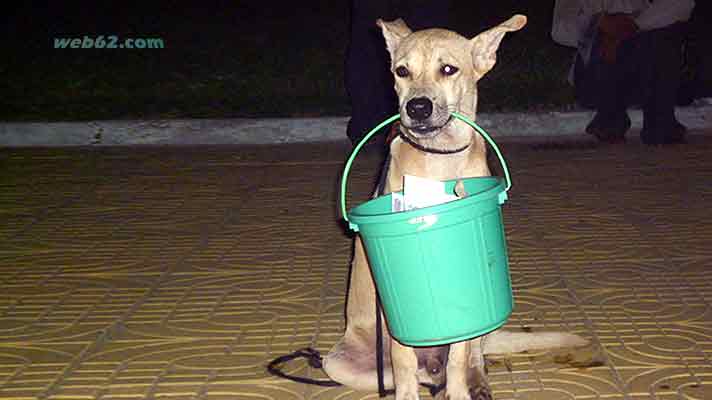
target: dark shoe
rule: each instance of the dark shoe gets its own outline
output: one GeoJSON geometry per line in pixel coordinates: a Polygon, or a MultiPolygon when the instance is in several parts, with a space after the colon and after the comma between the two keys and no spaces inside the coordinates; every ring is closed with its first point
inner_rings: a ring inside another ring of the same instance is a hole
{"type": "Polygon", "coordinates": [[[589,126],[586,128],[586,132],[591,135],[595,136],[599,142],[609,144],[621,144],[626,142],[625,133],[620,133],[620,131],[611,131],[589,126]]]}
{"type": "Polygon", "coordinates": [[[587,133],[596,137],[600,142],[610,144],[625,143],[625,135],[631,125],[630,118],[624,113],[616,118],[605,119],[597,112],[593,119],[586,128],[587,133]]]}
{"type": "Polygon", "coordinates": [[[640,134],[643,143],[649,145],[664,145],[683,144],[687,141],[685,139],[687,132],[687,128],[682,124],[677,121],[675,121],[672,127],[664,130],[655,130],[655,131],[643,129],[640,134]]]}

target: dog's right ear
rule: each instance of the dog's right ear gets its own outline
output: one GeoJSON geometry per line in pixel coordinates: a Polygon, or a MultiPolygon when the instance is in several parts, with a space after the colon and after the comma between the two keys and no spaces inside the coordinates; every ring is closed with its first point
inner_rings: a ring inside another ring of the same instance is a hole
{"type": "Polygon", "coordinates": [[[388,22],[378,19],[376,23],[381,29],[386,42],[387,48],[393,58],[394,53],[402,39],[411,34],[412,31],[401,18],[394,21],[388,22]]]}

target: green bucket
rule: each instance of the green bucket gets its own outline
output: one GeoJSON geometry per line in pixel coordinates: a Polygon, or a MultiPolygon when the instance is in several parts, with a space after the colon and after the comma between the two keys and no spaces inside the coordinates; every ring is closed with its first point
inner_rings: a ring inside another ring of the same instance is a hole
{"type": "Polygon", "coordinates": [[[384,195],[357,206],[347,213],[345,203],[347,178],[353,160],[365,142],[384,126],[398,119],[398,115],[391,117],[369,132],[353,151],[346,164],[341,183],[341,211],[351,229],[359,233],[364,244],[391,335],[401,343],[412,346],[431,346],[452,343],[473,338],[491,332],[505,323],[512,311],[513,302],[505,236],[502,219],[501,205],[506,201],[511,182],[506,164],[497,146],[487,133],[472,121],[455,112],[453,116],[475,128],[494,149],[502,165],[506,181],[497,177],[482,177],[458,179],[445,182],[447,193],[453,193],[457,182],[462,181],[468,194],[465,198],[434,206],[400,212],[392,212],[391,194],[384,195]]]}

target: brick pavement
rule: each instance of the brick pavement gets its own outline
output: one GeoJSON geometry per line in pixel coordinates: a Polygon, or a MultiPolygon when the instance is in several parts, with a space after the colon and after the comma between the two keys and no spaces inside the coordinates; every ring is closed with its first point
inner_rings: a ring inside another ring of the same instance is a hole
{"type": "MultiPolygon", "coordinates": [[[[319,388],[288,382],[266,375],[264,366],[270,359],[307,345],[327,352],[343,330],[343,305],[351,242],[336,217],[336,181],[347,152],[346,144],[259,146],[138,147],[0,149],[0,398],[15,399],[278,399],[375,398],[375,394],[353,392],[345,388],[319,388]]],[[[532,355],[512,357],[507,368],[496,364],[489,373],[496,399],[659,399],[712,399],[712,164],[711,136],[695,136],[691,145],[651,149],[635,143],[619,147],[548,146],[514,143],[501,145],[515,182],[504,211],[516,305],[508,326],[571,330],[598,341],[606,351],[607,365],[586,370],[560,370],[532,355]]],[[[374,154],[366,154],[354,166],[351,204],[367,198],[379,161],[374,154]]],[[[321,374],[297,361],[287,371],[321,378],[321,374]]]]}

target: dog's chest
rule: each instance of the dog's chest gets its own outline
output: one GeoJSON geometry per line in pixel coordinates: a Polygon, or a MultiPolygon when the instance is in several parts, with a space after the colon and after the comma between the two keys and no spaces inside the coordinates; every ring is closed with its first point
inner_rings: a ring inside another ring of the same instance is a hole
{"type": "Polygon", "coordinates": [[[402,189],[403,176],[410,175],[441,181],[466,177],[483,176],[490,175],[485,162],[478,163],[466,154],[460,155],[418,154],[416,155],[410,154],[406,157],[394,157],[391,162],[388,173],[388,191],[398,191],[402,189]]]}

